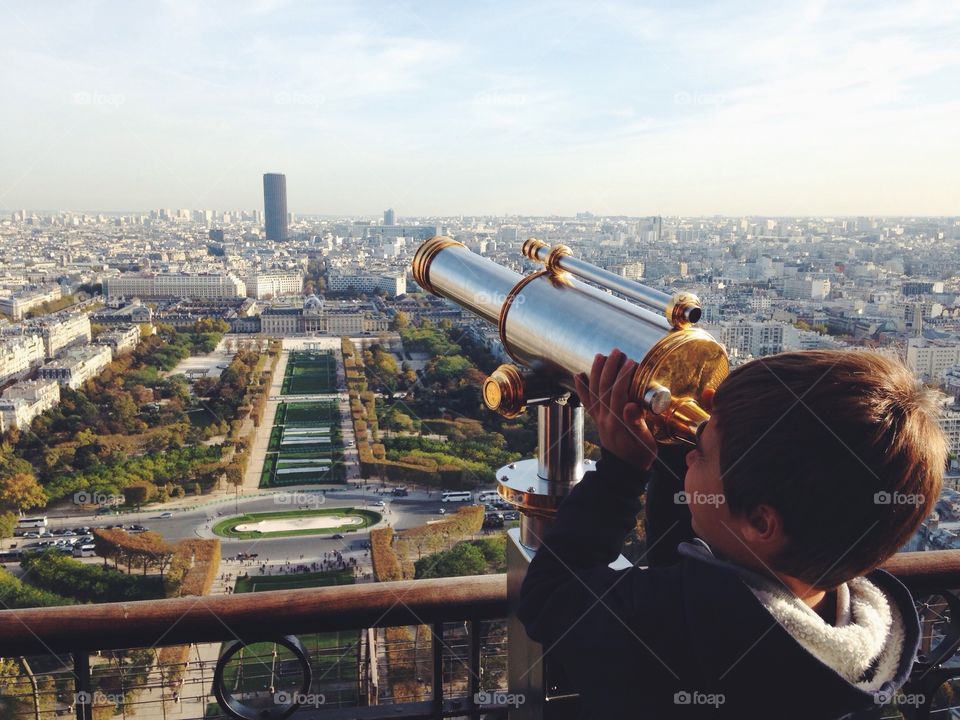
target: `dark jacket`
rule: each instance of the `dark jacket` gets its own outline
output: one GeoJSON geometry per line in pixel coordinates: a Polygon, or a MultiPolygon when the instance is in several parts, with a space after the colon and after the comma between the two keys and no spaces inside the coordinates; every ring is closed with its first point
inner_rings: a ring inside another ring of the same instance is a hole
{"type": "Polygon", "coordinates": [[[655,472],[648,495],[648,567],[615,571],[610,569],[641,509],[640,498],[652,474],[632,467],[604,449],[595,471],[588,472],[563,503],[524,579],[517,614],[532,639],[542,644],[551,662],[559,663],[580,692],[583,718],[804,718],[839,718],[853,711],[875,708],[907,680],[920,642],[919,623],[910,592],[894,577],[879,569],[866,575],[902,614],[905,632],[902,651],[894,678],[877,692],[864,692],[811,654],[778,623],[744,581],[754,572],[714,557],[697,542],[676,544],[691,533],[687,506],[672,501],[683,482],[655,472]]]}

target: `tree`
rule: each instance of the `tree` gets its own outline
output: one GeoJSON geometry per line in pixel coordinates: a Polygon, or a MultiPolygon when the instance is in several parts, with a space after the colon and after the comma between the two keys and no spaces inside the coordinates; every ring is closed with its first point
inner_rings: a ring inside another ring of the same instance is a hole
{"type": "Polygon", "coordinates": [[[410,325],[410,320],[408,315],[402,311],[398,311],[394,317],[392,323],[392,330],[400,330],[408,328],[410,325]]]}
{"type": "Polygon", "coordinates": [[[44,506],[48,500],[46,494],[33,475],[29,473],[19,472],[6,478],[0,479],[0,508],[15,510],[20,514],[27,509],[44,506]]]}
{"type": "Polygon", "coordinates": [[[415,563],[417,579],[425,578],[463,576],[483,574],[486,570],[487,564],[482,551],[474,545],[465,542],[458,544],[451,549],[420,560],[415,563]]]}
{"type": "Polygon", "coordinates": [[[239,487],[243,482],[243,466],[235,462],[228,465],[225,469],[226,480],[232,485],[239,487]]]}
{"type": "Polygon", "coordinates": [[[126,505],[134,505],[139,509],[142,505],[150,500],[156,493],[156,488],[152,484],[145,482],[136,482],[122,489],[126,505]]]}
{"type": "Polygon", "coordinates": [[[12,512],[5,512],[0,515],[0,548],[3,548],[3,541],[7,538],[13,537],[14,530],[18,522],[18,516],[12,512]]]}

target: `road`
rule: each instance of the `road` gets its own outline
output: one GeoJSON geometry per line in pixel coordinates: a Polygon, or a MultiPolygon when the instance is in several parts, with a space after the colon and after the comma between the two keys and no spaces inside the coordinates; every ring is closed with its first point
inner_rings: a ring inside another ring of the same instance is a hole
{"type": "MultiPolygon", "coordinates": [[[[458,504],[441,504],[438,492],[413,491],[406,497],[379,496],[374,490],[363,491],[340,489],[328,491],[323,496],[309,488],[268,491],[255,496],[242,496],[203,506],[172,511],[169,518],[160,517],[163,511],[155,509],[118,515],[74,515],[58,517],[49,516],[50,529],[83,526],[100,526],[119,523],[145,525],[149,530],[161,533],[169,542],[187,538],[214,538],[211,528],[217,521],[240,513],[285,511],[304,508],[366,507],[384,514],[383,526],[388,524],[396,529],[404,529],[424,524],[428,521],[441,519],[440,509],[455,510],[458,504]],[[386,508],[374,507],[377,501],[385,502],[386,508]]],[[[272,560],[298,558],[302,554],[307,559],[314,559],[333,549],[362,555],[363,544],[368,540],[369,531],[346,534],[343,540],[333,540],[321,535],[315,535],[245,540],[221,538],[223,557],[255,552],[272,560]]]]}

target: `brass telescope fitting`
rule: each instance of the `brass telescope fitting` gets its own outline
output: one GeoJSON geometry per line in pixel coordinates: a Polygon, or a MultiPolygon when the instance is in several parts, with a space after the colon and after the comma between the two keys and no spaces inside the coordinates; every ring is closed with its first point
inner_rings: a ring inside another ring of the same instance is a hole
{"type": "Polygon", "coordinates": [[[444,236],[436,236],[422,244],[415,253],[412,263],[412,272],[415,280],[422,288],[435,295],[439,294],[429,281],[429,268],[435,256],[444,248],[456,245],[465,247],[463,243],[444,236]]]}
{"type": "Polygon", "coordinates": [[[482,389],[483,400],[488,409],[495,411],[507,418],[513,418],[523,413],[528,404],[539,403],[569,395],[569,391],[550,381],[542,375],[525,368],[521,368],[509,363],[500,366],[485,380],[482,389]]]}

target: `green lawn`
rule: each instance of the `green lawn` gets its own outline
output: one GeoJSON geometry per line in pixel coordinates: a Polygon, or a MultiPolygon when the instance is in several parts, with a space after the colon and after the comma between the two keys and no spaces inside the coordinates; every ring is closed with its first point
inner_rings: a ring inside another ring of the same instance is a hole
{"type": "Polygon", "coordinates": [[[320,351],[318,352],[292,352],[289,357],[282,387],[282,394],[307,394],[336,392],[336,358],[332,351],[320,351]]]}
{"type": "Polygon", "coordinates": [[[349,570],[334,570],[328,571],[282,575],[256,576],[246,576],[238,578],[235,585],[234,593],[258,592],[276,590],[302,589],[303,588],[354,584],[353,572],[349,570]]]}
{"type": "Polygon", "coordinates": [[[330,402],[301,402],[297,403],[282,403],[278,406],[275,424],[271,431],[266,457],[261,473],[260,487],[277,487],[306,484],[345,483],[346,474],[343,462],[343,448],[338,404],[330,402]],[[330,433],[318,435],[316,441],[282,445],[283,437],[311,439],[297,431],[322,427],[328,428],[330,433]],[[277,470],[311,466],[315,465],[316,472],[277,472],[277,470]],[[280,460],[329,460],[327,465],[305,462],[291,463],[280,460]],[[330,442],[321,442],[320,438],[329,438],[330,442]]]}

